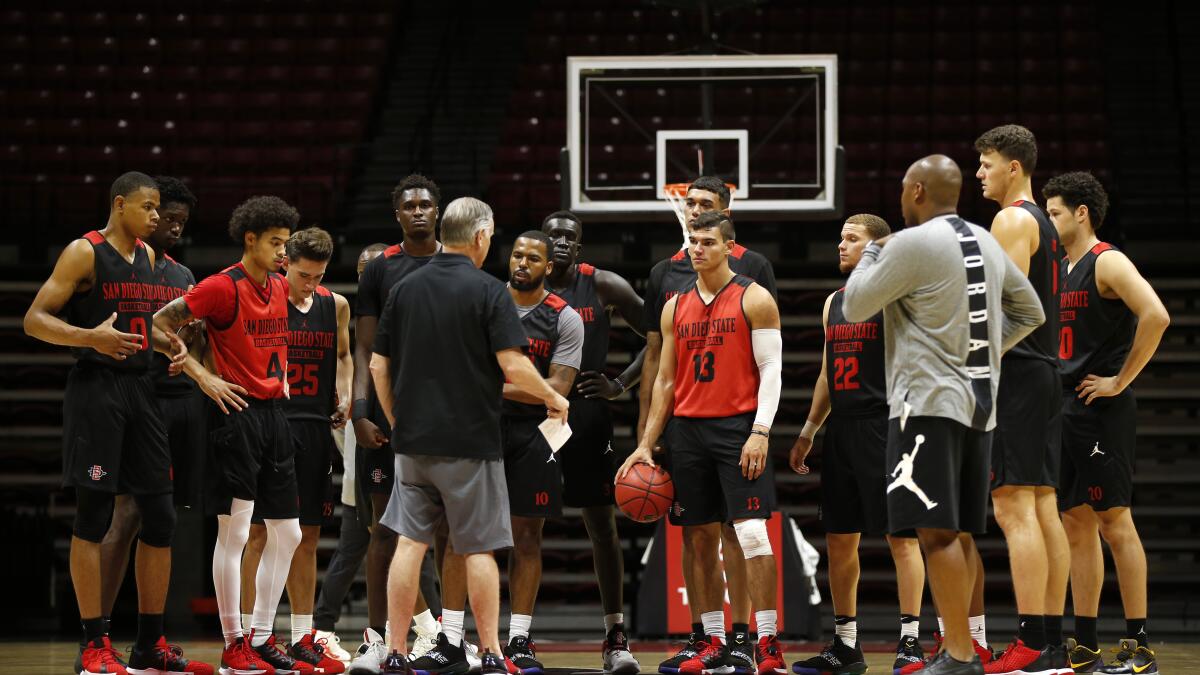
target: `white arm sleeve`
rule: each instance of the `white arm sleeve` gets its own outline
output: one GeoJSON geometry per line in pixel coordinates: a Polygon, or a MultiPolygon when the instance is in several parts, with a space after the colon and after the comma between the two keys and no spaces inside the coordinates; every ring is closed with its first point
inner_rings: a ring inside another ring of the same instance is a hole
{"type": "Polygon", "coordinates": [[[754,424],[771,427],[778,408],[781,392],[782,348],[781,329],[754,329],[752,333],[752,345],[755,360],[759,370],[760,378],[758,393],[758,406],[754,424]]]}

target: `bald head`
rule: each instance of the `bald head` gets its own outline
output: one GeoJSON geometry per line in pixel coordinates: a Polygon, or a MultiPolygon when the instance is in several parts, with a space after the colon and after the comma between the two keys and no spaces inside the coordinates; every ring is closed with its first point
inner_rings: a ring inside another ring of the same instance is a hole
{"type": "Polygon", "coordinates": [[[934,216],[955,212],[962,186],[962,172],[956,162],[946,155],[934,154],[923,158],[913,163],[906,172],[903,181],[902,209],[907,224],[916,225],[934,216]]]}

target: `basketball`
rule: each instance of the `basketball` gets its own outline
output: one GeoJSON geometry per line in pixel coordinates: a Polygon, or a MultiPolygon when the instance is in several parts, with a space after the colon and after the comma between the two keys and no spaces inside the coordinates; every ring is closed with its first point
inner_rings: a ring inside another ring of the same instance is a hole
{"type": "Polygon", "coordinates": [[[622,511],[632,520],[646,523],[655,521],[667,514],[674,500],[674,486],[670,475],[661,467],[639,463],[632,466],[624,477],[618,479],[615,490],[615,499],[622,511]]]}

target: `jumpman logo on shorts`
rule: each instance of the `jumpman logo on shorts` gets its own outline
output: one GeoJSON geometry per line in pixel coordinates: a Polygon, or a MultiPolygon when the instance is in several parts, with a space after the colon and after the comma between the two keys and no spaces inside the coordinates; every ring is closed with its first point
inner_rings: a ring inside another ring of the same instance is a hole
{"type": "Polygon", "coordinates": [[[1099,449],[1099,445],[1098,440],[1094,446],[1093,450],[1089,456],[1090,457],[1094,456],[1098,454],[1102,455],[1107,454],[1099,449]]]}
{"type": "Polygon", "coordinates": [[[557,462],[556,457],[556,453],[552,451],[551,451],[548,458],[545,463],[555,463],[557,462]]]}
{"type": "Polygon", "coordinates": [[[887,487],[887,494],[899,487],[906,488],[919,498],[925,505],[927,510],[931,510],[937,506],[937,502],[931,501],[921,488],[916,483],[913,478],[915,458],[921,445],[925,441],[925,437],[922,433],[915,436],[915,445],[912,453],[903,453],[901,458],[891,475],[895,480],[887,487]]]}

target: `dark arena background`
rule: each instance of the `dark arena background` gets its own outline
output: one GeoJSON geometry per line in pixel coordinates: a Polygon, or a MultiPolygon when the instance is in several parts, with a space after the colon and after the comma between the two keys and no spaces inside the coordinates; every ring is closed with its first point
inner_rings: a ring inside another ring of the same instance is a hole
{"type": "MultiPolygon", "coordinates": [[[[661,194],[662,183],[689,182],[702,167],[747,191],[732,203],[739,242],[772,260],[778,280],[784,342],[783,395],[771,442],[785,542],[783,632],[789,659],[814,654],[832,627],[819,501],[820,438],[807,477],[787,470],[787,452],[805,420],[822,357],[821,303],[844,282],[837,268],[838,229],[850,213],[873,212],[900,228],[900,180],[913,160],[935,152],[951,156],[965,173],[959,215],[986,226],[998,210],[979,190],[975,137],[998,124],[1024,124],[1038,137],[1035,198],[1048,178],[1069,171],[1090,171],[1104,184],[1113,203],[1100,236],[1125,251],[1158,292],[1173,319],[1157,353],[1138,379],[1137,455],[1133,514],[1149,561],[1149,625],[1164,673],[1200,672],[1200,272],[1195,255],[1200,213],[1200,4],[1188,2],[1095,3],[771,0],[293,1],[84,2],[8,0],[0,11],[0,491],[3,536],[5,673],[63,673],[75,657],[78,614],[67,567],[75,494],[60,487],[63,388],[73,361],[68,351],[25,336],[21,319],[64,245],[105,223],[110,182],[126,170],[180,177],[199,199],[174,256],[203,279],[239,257],[226,232],[231,210],[252,195],[275,194],[299,209],[302,225],[329,229],[337,245],[324,283],[353,300],[357,254],[367,243],[400,241],[389,195],[399,179],[416,171],[438,182],[443,206],[459,196],[478,196],[494,208],[496,233],[485,269],[504,279],[511,241],[555,210],[575,207],[587,229],[582,260],[619,273],[641,293],[652,264],[679,249],[680,228],[661,194]],[[816,605],[798,553],[800,536],[819,552],[816,605]]],[[[545,527],[544,570],[534,629],[548,667],[598,669],[600,606],[589,544],[577,508],[545,527]]],[[[192,657],[212,662],[220,647],[210,562],[216,525],[201,514],[181,510],[167,620],[170,635],[183,637],[192,657]]],[[[665,535],[622,517],[627,622],[644,672],[672,649],[664,604],[676,591],[663,573],[665,535]]],[[[883,538],[862,538],[858,623],[875,673],[889,670],[897,615],[895,571],[883,538]]],[[[1016,614],[1005,539],[991,520],[978,546],[984,561],[989,638],[998,649],[1016,632],[1016,614]]],[[[1125,627],[1108,547],[1099,621],[1101,647],[1114,645],[1125,627]]],[[[352,651],[366,622],[364,573],[360,570],[337,630],[352,651]]],[[[633,450],[637,389],[612,401],[617,455],[633,450]]],[[[114,644],[131,643],[138,605],[131,570],[114,609],[114,644]]],[[[626,324],[614,320],[608,370],[619,373],[644,343],[626,324]]],[[[321,575],[339,537],[336,516],[323,531],[317,562],[321,575]]],[[[937,621],[927,590],[920,636],[928,646],[937,621]]],[[[278,624],[287,632],[286,593],[278,624]]]]}

